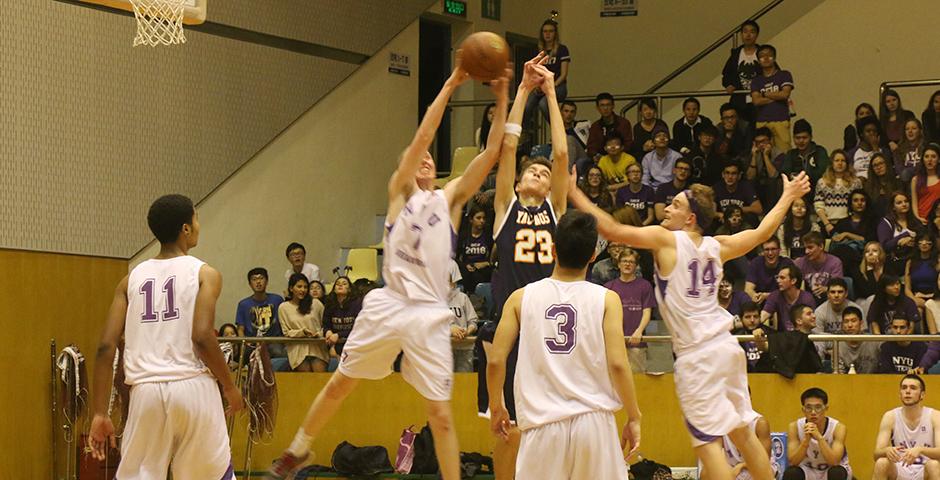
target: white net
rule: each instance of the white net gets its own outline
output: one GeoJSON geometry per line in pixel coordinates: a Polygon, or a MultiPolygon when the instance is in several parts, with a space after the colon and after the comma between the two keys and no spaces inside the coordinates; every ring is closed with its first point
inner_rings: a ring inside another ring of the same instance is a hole
{"type": "Polygon", "coordinates": [[[137,35],[134,40],[134,46],[143,45],[155,46],[160,45],[171,45],[185,43],[186,39],[183,30],[184,6],[185,0],[131,0],[137,23],[137,35]]]}

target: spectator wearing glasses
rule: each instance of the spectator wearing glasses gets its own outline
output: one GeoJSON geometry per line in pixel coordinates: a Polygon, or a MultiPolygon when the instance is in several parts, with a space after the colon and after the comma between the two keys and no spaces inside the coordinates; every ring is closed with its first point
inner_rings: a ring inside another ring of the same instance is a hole
{"type": "Polygon", "coordinates": [[[773,140],[777,149],[783,152],[790,150],[790,120],[789,99],[794,86],[793,78],[790,72],[786,70],[781,70],[776,60],[777,54],[776,50],[773,46],[766,44],[758,47],[758,61],[762,72],[751,81],[751,94],[752,102],[756,109],[755,119],[757,128],[768,127],[773,133],[773,140]]]}
{"type": "Polygon", "coordinates": [[[752,20],[747,20],[740,26],[739,33],[741,37],[742,45],[732,48],[730,55],[722,71],[722,84],[727,92],[732,97],[728,100],[744,118],[753,121],[754,117],[754,107],[750,96],[752,80],[762,72],[757,58],[758,48],[757,41],[760,30],[759,24],[752,20]]]}
{"type": "Polygon", "coordinates": [[[301,273],[310,281],[320,281],[319,267],[314,264],[306,262],[306,251],[304,245],[296,242],[292,242],[287,246],[285,254],[287,259],[292,266],[284,272],[285,282],[289,280],[292,274],[301,273]]]}

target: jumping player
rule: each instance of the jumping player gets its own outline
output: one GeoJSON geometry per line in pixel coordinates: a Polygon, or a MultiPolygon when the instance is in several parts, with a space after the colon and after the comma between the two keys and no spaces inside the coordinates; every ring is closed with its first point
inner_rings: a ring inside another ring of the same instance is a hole
{"type": "Polygon", "coordinates": [[[752,476],[757,480],[770,480],[772,476],[769,460],[764,449],[748,426],[757,415],[752,409],[747,386],[745,354],[731,334],[732,316],[718,305],[716,293],[725,262],[743,255],[771,237],[782,221],[792,202],[809,192],[808,176],[801,172],[793,180],[783,179],[784,191],[777,203],[756,228],[725,236],[707,237],[701,234],[714,217],[715,207],[712,189],[696,184],[674,197],[660,226],[636,227],[618,224],[611,216],[594,205],[572,181],[570,198],[574,207],[598,217],[600,233],[610,240],[652,251],[655,260],[657,301],[674,341],[676,390],[696,454],[713,479],[731,479],[731,470],[723,455],[721,437],[728,434],[743,456],[752,476]]]}
{"type": "Polygon", "coordinates": [[[923,405],[925,394],[925,384],[922,378],[911,373],[903,377],[900,383],[900,397],[902,405],[885,413],[881,421],[874,454],[875,462],[873,480],[940,480],[940,416],[940,412],[923,405]]]}
{"type": "Polygon", "coordinates": [[[626,479],[627,471],[622,448],[629,446],[631,456],[640,446],[640,413],[624,341],[622,302],[615,292],[585,280],[587,266],[593,258],[597,239],[596,220],[588,214],[572,211],[560,218],[554,238],[555,266],[552,275],[515,291],[505,303],[487,366],[492,431],[499,437],[507,438],[511,427],[509,413],[502,399],[502,388],[506,374],[506,360],[518,338],[517,380],[514,384],[521,441],[516,467],[516,479],[626,479]],[[619,441],[614,412],[625,407],[628,418],[619,441]]]}
{"type": "MultiPolygon", "coordinates": [[[[524,73],[510,114],[497,174],[494,204],[496,223],[494,234],[497,256],[497,268],[492,278],[495,319],[499,319],[502,306],[512,292],[532,282],[548,277],[554,265],[553,236],[557,219],[565,213],[568,181],[568,153],[564,124],[555,96],[553,73],[541,65],[549,58],[543,52],[525,64],[524,73]],[[523,164],[518,182],[516,182],[516,150],[526,99],[535,88],[541,88],[548,100],[552,140],[552,161],[533,159],[523,164]]],[[[498,439],[494,449],[494,473],[498,479],[512,479],[519,438],[519,432],[513,428],[507,440],[498,439]]],[[[515,402],[513,396],[513,384],[516,353],[515,347],[508,359],[508,372],[503,391],[511,419],[515,421],[515,402]]],[[[485,365],[486,350],[494,339],[495,324],[487,324],[479,333],[481,348],[476,351],[485,365]]],[[[478,410],[485,417],[489,403],[484,368],[479,370],[478,393],[478,410]]]]}
{"type": "Polygon", "coordinates": [[[115,448],[114,427],[107,413],[114,355],[122,336],[125,342],[124,359],[125,382],[131,386],[129,410],[121,447],[121,459],[116,479],[164,480],[170,467],[174,478],[182,480],[213,479],[234,480],[225,415],[243,409],[243,400],[231,378],[214,329],[216,303],[222,286],[221,276],[218,271],[187,253],[198,244],[199,222],[192,201],[180,194],[159,197],[150,207],[147,219],[150,229],[161,245],[160,254],[135,267],[117,286],[97,352],[92,401],[94,412],[90,433],[93,457],[103,461],[108,443],[115,448]],[[228,408],[224,411],[217,381],[221,384],[228,408]]]}
{"type": "Polygon", "coordinates": [[[508,100],[509,71],[490,84],[497,98],[496,114],[487,141],[487,148],[468,165],[464,175],[447,183],[442,190],[434,190],[435,163],[428,152],[450,97],[457,88],[470,77],[459,65],[428,109],[411,143],[400,156],[399,164],[388,184],[389,203],[385,237],[386,252],[383,269],[386,286],[368,294],[344,348],[338,369],[315,399],[289,448],[275,461],[265,478],[272,479],[291,479],[310,457],[309,446],[361,379],[379,379],[387,376],[399,352],[405,352],[401,368],[404,379],[426,398],[429,419],[441,472],[445,480],[460,479],[459,451],[450,405],[453,371],[450,331],[453,315],[448,306],[450,260],[455,233],[450,219],[478,189],[496,162],[504,130],[508,100]]]}

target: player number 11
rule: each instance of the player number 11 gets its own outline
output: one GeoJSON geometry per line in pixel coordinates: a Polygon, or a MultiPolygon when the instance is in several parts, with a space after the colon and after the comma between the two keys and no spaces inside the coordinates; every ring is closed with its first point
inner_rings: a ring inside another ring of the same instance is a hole
{"type": "MultiPolygon", "coordinates": [[[[155,311],[154,293],[154,288],[156,280],[152,278],[148,278],[140,285],[139,292],[144,298],[143,312],[140,319],[142,323],[158,322],[158,315],[155,311]]],[[[165,281],[162,288],[165,298],[164,304],[165,308],[160,314],[162,321],[166,321],[178,319],[180,315],[178,309],[175,305],[175,276],[172,276],[165,281]]]]}

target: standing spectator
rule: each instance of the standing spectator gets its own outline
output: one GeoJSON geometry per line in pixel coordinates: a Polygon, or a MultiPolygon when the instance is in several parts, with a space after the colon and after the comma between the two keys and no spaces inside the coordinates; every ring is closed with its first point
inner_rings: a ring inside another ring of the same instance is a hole
{"type": "MultiPolygon", "coordinates": [[[[306,277],[301,273],[294,273],[288,281],[288,294],[287,301],[281,303],[278,308],[279,319],[285,336],[293,338],[323,338],[322,321],[324,308],[321,302],[308,295],[309,284],[306,277]]],[[[290,343],[286,345],[288,359],[292,370],[299,372],[326,372],[329,356],[325,343],[290,343]]]]}
{"type": "Polygon", "coordinates": [[[717,295],[718,303],[721,307],[730,313],[734,318],[734,325],[740,324],[743,313],[744,306],[748,303],[752,303],[747,294],[739,290],[735,290],[732,282],[727,278],[723,278],[719,284],[717,295]]]}
{"type": "Polygon", "coordinates": [[[662,120],[657,117],[658,110],[656,100],[651,97],[641,98],[639,104],[639,112],[640,120],[633,128],[633,146],[630,153],[636,158],[641,159],[648,153],[654,149],[653,134],[654,129],[658,126],[668,129],[668,125],[662,120]]]}
{"type": "Polygon", "coordinates": [[[590,127],[586,150],[588,156],[598,161],[604,153],[605,140],[615,131],[621,138],[623,150],[629,151],[633,144],[633,134],[630,122],[626,119],[616,114],[613,96],[609,93],[604,92],[597,95],[595,100],[597,109],[601,116],[598,120],[592,123],[590,127]]]}
{"type": "Polygon", "coordinates": [[[780,332],[795,330],[795,325],[790,316],[790,309],[797,305],[802,305],[815,308],[816,304],[812,294],[799,288],[803,281],[801,271],[794,265],[788,265],[780,270],[777,276],[778,290],[772,291],[767,298],[761,313],[761,322],[780,332]]]}
{"type": "Polygon", "coordinates": [[[669,136],[668,129],[661,126],[656,126],[653,131],[654,149],[645,155],[642,160],[643,174],[643,184],[651,187],[655,190],[661,184],[672,181],[672,171],[676,161],[682,156],[679,153],[669,147],[669,136]]]}
{"type": "Polygon", "coordinates": [[[774,236],[764,241],[761,248],[761,254],[753,259],[749,263],[745,286],[745,292],[755,303],[762,304],[770,294],[778,289],[777,278],[778,274],[783,268],[793,264],[791,259],[781,255],[781,245],[779,239],[774,236]]]}
{"type": "Polygon", "coordinates": [[[760,193],[759,197],[763,203],[770,205],[775,203],[782,190],[782,182],[779,176],[778,165],[776,161],[784,152],[777,149],[773,142],[773,134],[768,127],[759,127],[754,134],[751,155],[746,172],[746,178],[753,183],[760,193]]]}
{"type": "Polygon", "coordinates": [[[828,405],[828,395],[822,389],[813,387],[804,391],[800,398],[804,417],[790,423],[788,429],[788,441],[787,456],[789,467],[784,471],[783,478],[789,480],[794,479],[817,480],[844,480],[853,478],[845,443],[847,432],[846,425],[827,415],[828,405]]]}
{"type": "Polygon", "coordinates": [[[768,127],[773,133],[773,139],[777,149],[784,152],[790,150],[790,118],[789,101],[791,92],[794,88],[793,77],[789,71],[781,70],[776,61],[776,49],[768,44],[760,46],[758,50],[758,59],[761,69],[761,74],[755,77],[751,82],[751,92],[752,102],[756,109],[755,124],[757,128],[768,127]]]}
{"type": "Polygon", "coordinates": [[[334,283],[332,290],[326,298],[324,303],[323,326],[325,341],[330,350],[330,360],[328,370],[333,371],[337,368],[339,359],[346,341],[355,323],[355,319],[362,307],[361,300],[363,295],[355,290],[349,278],[345,276],[339,276],[334,283]]]}
{"type": "Polygon", "coordinates": [[[887,255],[887,264],[888,272],[897,275],[902,274],[905,263],[911,256],[916,246],[914,240],[916,233],[924,227],[912,212],[910,199],[906,193],[898,191],[892,195],[892,210],[883,218],[879,221],[877,229],[878,241],[883,245],[887,255]]]}
{"type": "Polygon", "coordinates": [[[606,154],[599,159],[598,166],[604,174],[609,190],[614,192],[621,187],[626,185],[626,170],[629,166],[637,163],[636,159],[631,155],[625,152],[623,140],[617,132],[611,132],[605,140],[605,150],[606,154]]]}
{"type": "MultiPolygon", "coordinates": [[[[843,278],[837,277],[830,280],[827,289],[827,296],[826,301],[817,307],[815,311],[817,326],[812,333],[817,334],[836,334],[841,333],[843,321],[843,312],[848,308],[853,307],[860,310],[860,306],[848,299],[847,284],[843,278]]],[[[826,341],[824,350],[820,352],[825,354],[825,358],[831,358],[832,344],[826,341]]],[[[823,345],[818,342],[817,345],[823,345]]]]}
{"type": "MultiPolygon", "coordinates": [[[[879,368],[878,373],[891,374],[905,374],[919,366],[927,350],[926,342],[898,341],[885,341],[880,345],[879,368]]],[[[911,321],[904,315],[899,314],[890,320],[890,329],[887,334],[894,335],[911,335],[914,331],[911,321]]]]}
{"type": "Polygon", "coordinates": [[[922,333],[921,320],[915,302],[905,294],[901,287],[900,281],[897,276],[887,274],[882,276],[877,285],[877,289],[868,311],[866,318],[871,332],[876,335],[888,332],[893,318],[902,316],[913,324],[916,332],[922,333]]]}
{"type": "Polygon", "coordinates": [[[685,158],[680,158],[675,161],[672,173],[673,178],[671,182],[663,183],[656,189],[656,193],[654,201],[654,208],[657,222],[661,222],[665,217],[665,210],[666,206],[671,204],[675,196],[687,189],[689,185],[688,181],[691,170],[691,163],[685,158]]]}
{"type": "Polygon", "coordinates": [[[636,271],[639,256],[637,252],[626,247],[620,255],[618,263],[620,276],[604,284],[605,287],[617,293],[621,300],[623,311],[623,330],[625,335],[629,335],[627,342],[629,361],[633,372],[645,372],[647,347],[646,343],[640,341],[651,318],[652,310],[656,304],[651,284],[644,279],[637,276],[636,271]]]}
{"type": "Polygon", "coordinates": [[[899,182],[895,172],[890,166],[887,158],[880,152],[876,152],[871,158],[869,178],[864,182],[864,188],[871,200],[871,214],[879,218],[885,215],[889,208],[890,202],[890,197],[893,192],[907,189],[907,185],[903,185],[899,182]]]}
{"type": "Polygon", "coordinates": [[[731,49],[731,53],[722,71],[722,85],[730,96],[729,101],[743,117],[749,121],[754,121],[754,110],[750,96],[752,80],[761,73],[761,68],[758,62],[757,52],[758,54],[757,40],[760,30],[759,26],[754,20],[748,20],[741,24],[739,32],[741,36],[742,45],[731,49]]]}
{"type": "Polygon", "coordinates": [[[683,101],[683,117],[678,120],[674,123],[672,128],[673,134],[672,148],[680,153],[684,155],[690,153],[698,141],[698,134],[707,126],[713,125],[710,119],[700,114],[700,103],[695,97],[689,97],[683,101]]]}
{"type": "MultiPolygon", "coordinates": [[[[877,284],[885,273],[886,259],[886,253],[881,244],[877,241],[866,242],[863,252],[862,260],[858,267],[850,269],[851,276],[853,280],[853,288],[855,295],[861,305],[863,300],[867,299],[875,294],[877,290],[877,284]]],[[[866,301],[865,306],[869,305],[866,301]]]]}
{"type": "MultiPolygon", "coordinates": [[[[825,148],[813,142],[813,130],[809,122],[804,119],[798,119],[793,126],[793,139],[795,148],[788,151],[783,158],[780,170],[783,174],[795,175],[801,171],[808,172],[813,190],[829,166],[829,158],[825,148]]],[[[812,189],[809,195],[812,200],[812,189]]]]}
{"type": "Polygon", "coordinates": [[[838,221],[848,216],[848,208],[851,192],[862,188],[862,181],[856,176],[852,166],[848,161],[848,157],[844,151],[836,149],[831,153],[829,166],[816,186],[814,198],[814,209],[822,224],[826,234],[830,236],[838,221]]]}
{"type": "Polygon", "coordinates": [[[617,242],[609,242],[607,245],[607,251],[608,257],[600,260],[595,263],[592,268],[590,278],[592,282],[599,285],[603,285],[616,278],[620,275],[619,257],[627,246],[625,244],[617,242]]]}
{"type": "Polygon", "coordinates": [[[470,225],[461,229],[461,234],[458,239],[457,250],[457,260],[462,278],[461,284],[465,292],[474,293],[478,284],[490,282],[493,270],[492,260],[493,248],[492,227],[487,224],[486,212],[478,205],[471,206],[468,215],[470,225]]]}
{"type": "Polygon", "coordinates": [[[913,178],[915,172],[921,161],[922,157],[923,149],[926,145],[923,126],[920,120],[914,118],[907,121],[904,126],[904,137],[899,144],[899,147],[893,153],[895,171],[902,182],[906,184],[913,178]]]}
{"type": "Polygon", "coordinates": [[[802,239],[806,255],[795,259],[795,265],[803,272],[804,289],[812,293],[817,303],[825,300],[828,284],[831,278],[841,278],[843,274],[842,262],[836,257],[825,252],[825,238],[818,232],[810,232],[803,235],[802,239]]]}
{"type": "Polygon", "coordinates": [[[721,180],[721,173],[725,162],[723,157],[718,151],[718,146],[716,140],[718,136],[718,129],[712,125],[708,125],[699,132],[697,144],[686,156],[690,161],[692,169],[689,181],[692,184],[698,183],[705,185],[713,185],[721,180]]]}
{"type": "Polygon", "coordinates": [[[940,90],[936,90],[931,96],[924,111],[922,112],[921,119],[924,129],[924,135],[927,142],[940,142],[940,90]]]}
{"type": "Polygon", "coordinates": [[[651,225],[655,221],[654,206],[655,193],[652,187],[642,184],[643,171],[641,165],[635,164],[627,168],[627,176],[628,184],[617,191],[615,198],[615,208],[620,208],[626,206],[633,208],[637,213],[641,221],[643,226],[651,225]]]}
{"type": "MultiPolygon", "coordinates": [[[[833,369],[837,373],[847,374],[851,368],[860,374],[877,373],[879,363],[880,343],[876,342],[845,341],[840,343],[839,358],[833,369]]],[[[854,307],[847,307],[842,313],[842,319],[841,334],[850,335],[856,335],[863,334],[864,321],[861,309],[854,307]]]]}
{"type": "Polygon", "coordinates": [[[864,190],[856,190],[851,193],[850,200],[850,215],[838,221],[831,233],[831,242],[828,251],[842,260],[843,266],[848,266],[850,269],[861,261],[862,254],[865,243],[876,239],[875,222],[868,210],[869,197],[864,190]]]}
{"type": "Polygon", "coordinates": [[[763,370],[760,364],[763,354],[768,351],[768,347],[767,338],[760,322],[760,308],[755,302],[746,302],[741,307],[741,322],[742,326],[732,330],[732,335],[753,335],[756,339],[752,341],[741,342],[740,345],[744,349],[746,358],[748,363],[747,369],[749,373],[754,373],[763,370]]]}
{"type": "Polygon", "coordinates": [[[579,127],[579,123],[587,124],[587,121],[581,122],[577,122],[577,105],[573,102],[567,100],[560,102],[562,120],[564,124],[569,155],[569,167],[576,165],[579,176],[583,176],[588,165],[593,163],[593,159],[589,158],[586,152],[586,139],[582,139],[583,127],[579,127]]]}
{"type": "MultiPolygon", "coordinates": [[[[556,101],[560,103],[567,98],[567,79],[571,58],[568,47],[560,42],[560,37],[558,29],[558,23],[548,18],[543,23],[540,30],[539,43],[539,49],[547,55],[548,60],[544,62],[545,67],[554,74],[554,86],[556,101]]],[[[548,99],[541,90],[536,89],[534,93],[527,98],[524,115],[530,122],[534,121],[533,114],[537,105],[547,122],[549,118],[548,99]]]]}
{"type": "Polygon", "coordinates": [[[761,202],[758,198],[751,183],[741,179],[740,166],[735,162],[729,161],[724,164],[721,174],[721,181],[713,185],[714,197],[717,210],[722,211],[729,206],[734,205],[740,207],[750,223],[755,224],[758,216],[763,214],[763,208],[761,202]]]}
{"type": "Polygon", "coordinates": [[[794,201],[788,214],[783,223],[777,230],[777,236],[783,249],[783,254],[793,259],[797,259],[805,255],[806,249],[803,239],[806,234],[820,231],[819,226],[811,221],[808,214],[805,201],[801,198],[794,201]]]}
{"type": "Polygon", "coordinates": [[[931,209],[936,201],[940,199],[940,176],[938,176],[938,162],[940,162],[940,145],[932,143],[925,146],[922,161],[916,170],[916,174],[911,181],[910,188],[912,199],[912,204],[916,206],[915,215],[925,225],[931,209]]]}
{"type": "Polygon", "coordinates": [[[926,302],[932,298],[937,285],[937,279],[940,274],[937,269],[937,259],[936,239],[925,230],[918,232],[915,238],[916,251],[907,262],[905,267],[904,284],[906,295],[914,300],[922,313],[926,302]]]}
{"type": "MultiPolygon", "coordinates": [[[[452,275],[451,287],[448,297],[448,305],[454,314],[451,326],[451,339],[460,341],[476,333],[478,316],[468,296],[457,288],[452,275]]],[[[473,343],[468,342],[458,344],[453,346],[454,372],[473,372],[474,357],[473,352],[473,343]]]]}
{"type": "Polygon", "coordinates": [[[474,138],[474,145],[478,147],[481,152],[485,149],[486,143],[495,113],[496,103],[491,103],[486,106],[481,122],[481,126],[477,128],[474,138]]]}
{"type": "MultiPolygon", "coordinates": [[[[235,322],[240,336],[253,337],[279,337],[283,335],[282,330],[278,317],[278,308],[283,299],[280,295],[265,292],[269,281],[267,270],[259,266],[250,270],[247,275],[249,285],[252,291],[252,295],[241,300],[237,305],[235,322]]],[[[281,371],[288,367],[287,355],[283,345],[278,343],[268,343],[268,348],[275,370],[281,371]]]]}
{"type": "Polygon", "coordinates": [[[746,162],[749,158],[752,142],[750,124],[747,120],[741,118],[736,108],[730,103],[725,103],[720,108],[720,117],[721,121],[718,127],[718,152],[726,157],[739,162],[746,162]]]}
{"type": "Polygon", "coordinates": [[[843,150],[847,151],[853,149],[858,145],[861,134],[861,130],[858,125],[860,120],[865,117],[876,116],[876,112],[873,106],[868,103],[865,102],[858,104],[855,110],[855,120],[844,128],[844,141],[843,150]]]}
{"type": "Polygon", "coordinates": [[[613,202],[613,196],[607,184],[606,176],[598,166],[591,166],[587,171],[585,178],[579,182],[579,186],[594,204],[608,213],[612,212],[614,207],[613,202]]]}
{"type": "Polygon", "coordinates": [[[908,120],[916,118],[913,112],[904,109],[899,94],[894,89],[887,89],[882,95],[879,114],[881,121],[882,130],[886,137],[891,152],[895,152],[904,136],[904,131],[905,125],[908,120]]]}
{"type": "Polygon", "coordinates": [[[854,148],[846,152],[857,176],[863,178],[867,178],[869,174],[870,164],[874,155],[879,152],[890,158],[891,153],[887,148],[883,148],[881,144],[882,140],[881,126],[876,117],[864,117],[857,122],[859,127],[860,139],[858,145],[854,148]]]}
{"type": "Polygon", "coordinates": [[[302,272],[309,281],[320,280],[319,266],[306,262],[306,252],[305,248],[301,243],[293,242],[288,245],[285,254],[292,267],[285,271],[285,281],[289,281],[291,275],[302,272]]]}

